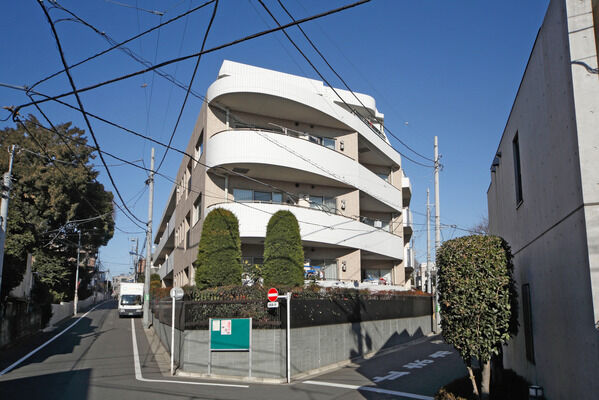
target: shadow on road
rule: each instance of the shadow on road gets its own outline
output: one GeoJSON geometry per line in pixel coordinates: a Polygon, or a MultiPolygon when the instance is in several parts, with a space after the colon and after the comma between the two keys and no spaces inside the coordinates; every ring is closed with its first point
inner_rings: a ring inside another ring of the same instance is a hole
{"type": "MultiPolygon", "coordinates": [[[[96,329],[103,324],[109,313],[104,313],[95,323],[89,315],[80,319],[73,327],[56,339],[49,345],[43,348],[21,363],[11,371],[15,371],[30,364],[41,363],[50,357],[62,354],[72,354],[75,348],[81,345],[82,340],[88,338],[94,338],[87,344],[87,349],[83,351],[83,356],[89,348],[98,337],[106,332],[96,329]]],[[[52,333],[42,332],[37,336],[19,346],[3,351],[0,357],[0,366],[6,367],[50,340],[72,324],[77,321],[78,317],[74,317],[62,322],[52,333]]],[[[115,302],[111,301],[107,301],[99,306],[96,310],[106,310],[115,308],[115,302]]]]}
{"type": "Polygon", "coordinates": [[[84,400],[88,398],[88,390],[91,373],[91,369],[82,369],[71,371],[61,372],[16,379],[0,381],[0,399],[24,399],[22,398],[51,400],[56,399],[71,399],[84,400]]]}

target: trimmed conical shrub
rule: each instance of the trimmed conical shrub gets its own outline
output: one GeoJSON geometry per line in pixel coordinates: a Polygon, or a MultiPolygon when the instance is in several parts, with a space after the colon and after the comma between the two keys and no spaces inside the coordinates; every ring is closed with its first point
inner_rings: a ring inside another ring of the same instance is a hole
{"type": "Polygon", "coordinates": [[[275,213],[270,219],[268,223],[264,247],[264,263],[263,272],[264,284],[268,286],[299,286],[303,285],[303,271],[304,257],[298,221],[290,211],[281,210],[275,213]]]}
{"type": "Polygon", "coordinates": [[[198,256],[195,263],[196,273],[196,285],[201,289],[219,286],[241,284],[242,267],[241,260],[241,245],[238,219],[230,210],[218,208],[211,211],[204,220],[202,233],[199,245],[198,256]]]}

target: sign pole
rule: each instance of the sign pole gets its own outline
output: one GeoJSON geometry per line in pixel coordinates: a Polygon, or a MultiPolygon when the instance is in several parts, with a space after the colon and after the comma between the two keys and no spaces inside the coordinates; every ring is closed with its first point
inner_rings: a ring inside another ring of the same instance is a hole
{"type": "Polygon", "coordinates": [[[208,374],[210,377],[211,373],[211,362],[212,358],[211,353],[212,355],[212,349],[211,345],[212,341],[212,318],[209,318],[209,333],[208,348],[209,352],[208,363],[208,374]]]}
{"type": "Polygon", "coordinates": [[[174,375],[174,356],[175,336],[175,304],[176,302],[175,297],[172,297],[172,314],[171,341],[171,375],[174,375]]]}
{"type": "MultiPolygon", "coordinates": [[[[175,287],[170,290],[170,295],[172,299],[172,316],[171,320],[172,324],[171,329],[171,375],[174,375],[174,362],[175,340],[175,310],[176,300],[180,300],[183,299],[184,293],[183,289],[179,287],[175,287]]],[[[146,267],[147,269],[147,264],[146,267]]]]}
{"type": "Polygon", "coordinates": [[[290,311],[291,307],[290,300],[291,302],[291,294],[289,291],[286,295],[287,305],[287,383],[289,384],[291,380],[291,365],[290,360],[291,354],[291,347],[290,343],[291,337],[290,333],[291,331],[291,315],[290,311]]]}
{"type": "Polygon", "coordinates": [[[249,368],[248,377],[251,378],[252,376],[252,318],[249,318],[249,323],[250,327],[249,332],[249,358],[249,368]]]}

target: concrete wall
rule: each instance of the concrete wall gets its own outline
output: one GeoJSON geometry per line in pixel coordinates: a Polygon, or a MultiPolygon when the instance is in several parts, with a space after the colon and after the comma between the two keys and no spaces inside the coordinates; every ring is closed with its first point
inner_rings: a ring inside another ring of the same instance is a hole
{"type": "Polygon", "coordinates": [[[18,339],[38,332],[41,327],[41,322],[42,316],[40,308],[27,305],[26,303],[5,303],[0,309],[0,348],[9,345],[13,342],[18,339]]]}
{"type": "MultiPolygon", "coordinates": [[[[68,302],[62,302],[59,304],[52,304],[52,316],[48,323],[48,327],[52,327],[67,318],[73,316],[74,306],[74,301],[68,302]]],[[[101,293],[97,293],[95,296],[93,295],[85,299],[78,302],[78,312],[80,313],[88,310],[92,306],[108,297],[101,293]]]]}
{"type": "Polygon", "coordinates": [[[599,390],[599,333],[596,328],[599,281],[599,185],[598,161],[599,157],[599,80],[583,66],[571,61],[582,61],[593,68],[597,67],[590,0],[553,0],[550,5],[532,52],[498,149],[500,164],[492,174],[488,194],[490,232],[506,238],[514,255],[515,275],[520,297],[520,328],[518,334],[505,349],[505,366],[513,369],[531,382],[544,386],[547,399],[595,399],[599,390]],[[532,326],[535,363],[526,360],[526,352],[521,289],[523,284],[530,284],[532,326]],[[518,134],[522,183],[522,203],[516,202],[513,141],[518,134]]]}
{"type": "MultiPolygon", "coordinates": [[[[318,369],[404,343],[431,332],[431,316],[341,324],[291,329],[291,362],[292,376],[318,369]]],[[[283,379],[286,375],[286,331],[282,329],[253,329],[252,334],[252,377],[276,379],[283,379]]],[[[175,360],[183,371],[204,374],[208,373],[208,330],[176,331],[175,344],[175,360]]],[[[248,352],[213,352],[211,375],[248,377],[249,357],[248,352]]],[[[171,328],[154,319],[154,328],[166,349],[170,352],[170,340],[171,328]]]]}

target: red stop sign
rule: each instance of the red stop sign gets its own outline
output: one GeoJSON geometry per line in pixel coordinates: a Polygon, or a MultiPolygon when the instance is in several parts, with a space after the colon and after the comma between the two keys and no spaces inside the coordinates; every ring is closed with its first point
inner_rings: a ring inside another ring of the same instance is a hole
{"type": "Polygon", "coordinates": [[[268,291],[267,296],[268,300],[272,302],[276,301],[278,298],[278,292],[276,288],[270,288],[268,291]]]}

